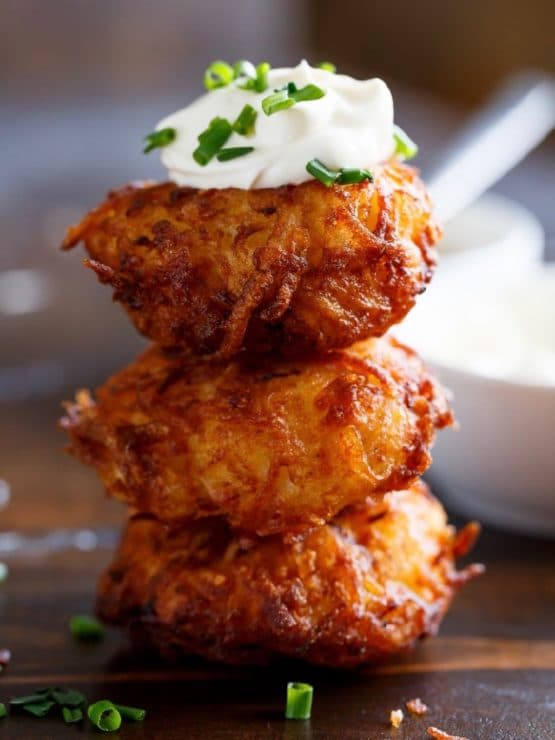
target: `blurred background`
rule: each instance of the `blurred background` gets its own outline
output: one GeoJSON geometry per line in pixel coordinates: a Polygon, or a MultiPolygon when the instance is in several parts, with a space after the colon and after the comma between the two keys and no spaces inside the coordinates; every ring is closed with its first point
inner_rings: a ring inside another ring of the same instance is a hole
{"type": "MultiPolygon", "coordinates": [[[[275,66],[291,66],[305,56],[309,61],[331,60],[343,71],[360,77],[383,76],[394,92],[397,120],[421,146],[417,164],[425,173],[462,123],[506,77],[528,67],[555,74],[554,0],[470,0],[461,4],[432,0],[380,3],[322,0],[156,0],[0,0],[0,139],[3,159],[0,174],[0,468],[0,506],[11,496],[13,502],[0,513],[0,529],[37,531],[62,526],[102,525],[122,517],[121,507],[103,500],[94,474],[60,452],[65,438],[55,427],[62,399],[71,397],[75,387],[94,386],[132,357],[142,342],[108,294],[81,265],[82,252],[62,254],[57,250],[65,230],[110,189],[129,180],[165,176],[156,156],[144,157],[141,139],[163,115],[182,107],[202,92],[202,71],[214,58],[268,60],[275,66]]],[[[555,257],[555,143],[553,135],[494,188],[525,206],[542,226],[535,237],[548,260],[555,257]]],[[[488,211],[477,219],[477,229],[489,218],[488,211]]]]}

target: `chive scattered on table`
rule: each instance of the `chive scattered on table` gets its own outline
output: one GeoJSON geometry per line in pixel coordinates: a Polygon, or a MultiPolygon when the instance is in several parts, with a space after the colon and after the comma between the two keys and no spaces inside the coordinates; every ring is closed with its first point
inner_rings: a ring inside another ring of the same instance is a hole
{"type": "Polygon", "coordinates": [[[78,707],[71,707],[64,706],[62,709],[62,715],[65,722],[69,724],[78,722],[83,719],[83,714],[82,710],[78,707]]]}
{"type": "Polygon", "coordinates": [[[113,704],[118,711],[123,719],[133,721],[139,722],[144,720],[146,716],[146,711],[145,709],[126,706],[125,705],[113,704]]]}
{"type": "Polygon", "coordinates": [[[99,729],[105,732],[112,732],[117,730],[121,727],[122,719],[121,714],[111,702],[107,700],[100,700],[89,706],[87,712],[90,721],[99,729]]]}
{"type": "Polygon", "coordinates": [[[287,692],[285,716],[288,719],[298,719],[302,720],[310,718],[313,698],[313,688],[310,684],[294,682],[287,683],[287,692]]]}
{"type": "Polygon", "coordinates": [[[70,621],[70,630],[74,638],[79,641],[96,641],[102,638],[104,634],[104,630],[103,626],[96,618],[89,615],[74,615],[70,621]]]}
{"type": "Polygon", "coordinates": [[[35,703],[27,703],[22,705],[22,709],[28,713],[38,718],[46,716],[52,707],[55,706],[56,702],[49,699],[44,698],[40,701],[35,703]]]}

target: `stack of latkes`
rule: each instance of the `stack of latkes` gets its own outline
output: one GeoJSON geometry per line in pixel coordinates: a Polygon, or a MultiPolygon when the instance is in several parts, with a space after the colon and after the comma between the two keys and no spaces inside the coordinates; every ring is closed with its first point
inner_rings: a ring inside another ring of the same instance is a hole
{"type": "Polygon", "coordinates": [[[415,353],[384,333],[408,312],[432,275],[437,230],[425,189],[413,169],[394,160],[374,170],[374,181],[327,188],[317,181],[271,189],[197,190],[172,184],[137,183],[114,193],[66,236],[65,248],[83,241],[90,257],[86,262],[125,307],[138,330],[156,342],[131,365],[114,376],[93,397],[81,390],[61,422],[71,437],[70,452],[96,469],[109,494],[130,505],[130,518],[117,555],[99,583],[98,611],[103,620],[128,627],[133,638],[170,657],[193,653],[216,661],[247,663],[287,656],[333,666],[352,666],[385,658],[436,630],[457,588],[478,570],[472,567],[457,573],[454,560],[470,547],[477,528],[470,526],[457,535],[447,523],[445,512],[419,478],[428,467],[435,432],[453,421],[446,394],[415,353]]]}

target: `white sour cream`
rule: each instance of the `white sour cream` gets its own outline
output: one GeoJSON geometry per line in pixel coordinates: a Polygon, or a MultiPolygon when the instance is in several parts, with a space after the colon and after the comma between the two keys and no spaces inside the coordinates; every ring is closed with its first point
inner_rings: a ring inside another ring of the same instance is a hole
{"type": "Polygon", "coordinates": [[[494,271],[481,282],[474,273],[460,269],[459,274],[451,274],[437,280],[417,306],[394,332],[398,338],[417,349],[432,364],[461,370],[507,381],[555,387],[555,264],[545,265],[540,264],[513,283],[496,282],[498,276],[494,271]]]}
{"type": "Polygon", "coordinates": [[[247,188],[276,187],[287,184],[297,184],[311,179],[305,165],[315,157],[333,170],[344,167],[369,168],[388,159],[393,152],[393,100],[388,86],[380,79],[361,80],[311,67],[305,60],[296,67],[271,69],[268,76],[268,89],[262,93],[243,90],[234,84],[208,92],[187,107],[163,119],[156,128],[173,127],[177,133],[175,141],[161,150],[161,159],[171,180],[179,184],[203,189],[232,187],[247,188]],[[248,138],[233,132],[225,147],[254,147],[254,151],[244,156],[221,163],[214,157],[206,166],[200,166],[191,156],[198,145],[197,136],[206,129],[213,118],[222,117],[233,123],[247,103],[258,111],[254,134],[248,138]],[[261,109],[261,100],[289,82],[294,82],[298,89],[312,83],[325,90],[325,96],[317,100],[300,102],[288,109],[267,116],[261,109]]]}

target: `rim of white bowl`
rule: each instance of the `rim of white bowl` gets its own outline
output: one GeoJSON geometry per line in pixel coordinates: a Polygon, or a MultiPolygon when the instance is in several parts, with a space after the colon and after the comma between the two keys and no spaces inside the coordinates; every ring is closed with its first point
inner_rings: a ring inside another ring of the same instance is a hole
{"type": "Polygon", "coordinates": [[[442,246],[443,240],[439,244],[439,250],[440,258],[445,261],[464,256],[478,249],[482,251],[503,248],[517,240],[524,245],[522,252],[542,252],[545,244],[545,231],[541,222],[531,210],[517,201],[498,193],[488,192],[482,196],[445,225],[445,232],[452,241],[457,241],[449,235],[449,230],[456,228],[457,221],[462,222],[466,214],[476,211],[491,209],[502,213],[496,222],[501,225],[497,234],[481,241],[474,239],[469,247],[461,245],[454,247],[442,246]]]}

